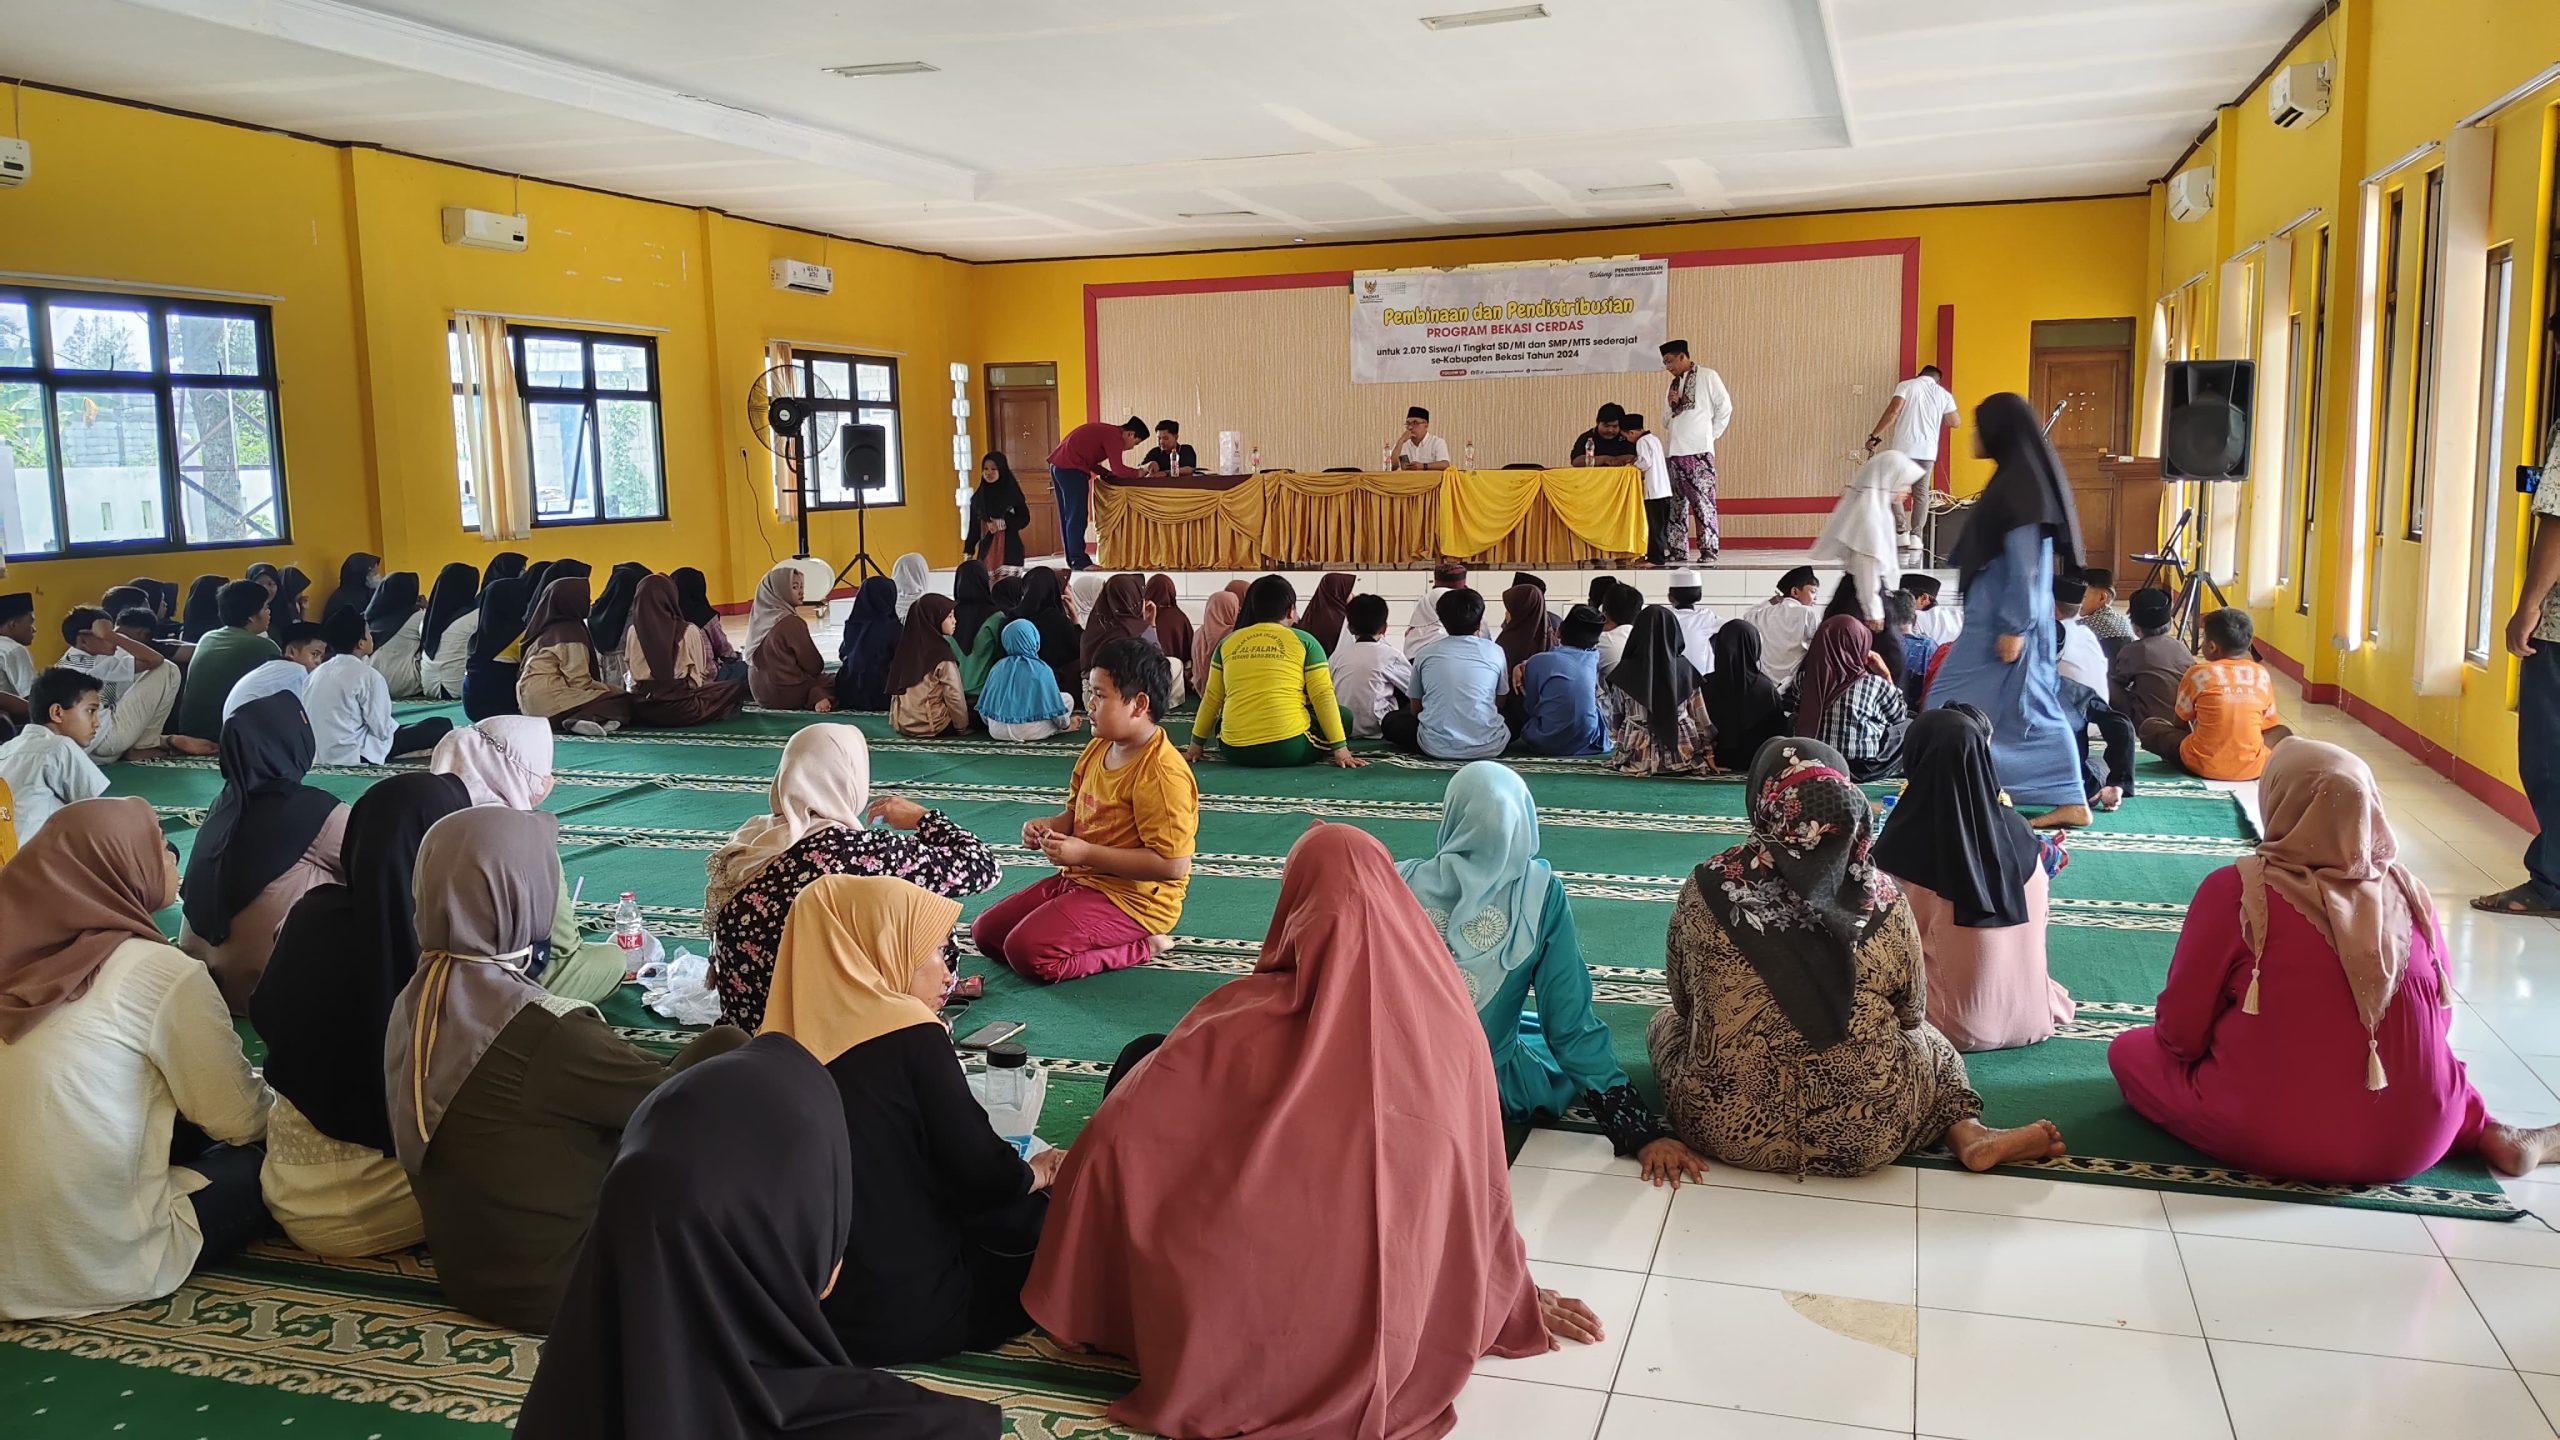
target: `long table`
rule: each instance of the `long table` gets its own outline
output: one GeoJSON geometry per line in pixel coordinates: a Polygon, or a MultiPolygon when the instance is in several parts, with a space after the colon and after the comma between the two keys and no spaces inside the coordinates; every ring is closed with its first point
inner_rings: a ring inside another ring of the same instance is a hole
{"type": "Polygon", "coordinates": [[[1631,466],[1541,470],[1473,470],[1324,473],[1284,471],[1123,481],[1095,478],[1101,564],[1116,570],[1387,567],[1428,564],[1445,555],[1484,565],[1551,566],[1620,561],[1646,548],[1640,473],[1631,466]]]}

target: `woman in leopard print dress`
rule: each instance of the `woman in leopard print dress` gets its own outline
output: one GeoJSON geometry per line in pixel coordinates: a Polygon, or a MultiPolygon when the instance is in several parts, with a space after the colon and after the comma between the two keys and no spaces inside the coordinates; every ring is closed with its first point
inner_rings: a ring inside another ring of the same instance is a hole
{"type": "Polygon", "coordinates": [[[1648,1046],[1675,1135],[1700,1154],[1761,1172],[1859,1176],[1942,1138],[1971,1170],[2060,1155],[2060,1133],[2045,1120],[2007,1131],[1986,1128],[1960,1054],[1925,1018],[1925,975],[1918,933],[1905,898],[1871,862],[1872,812],[1836,751],[1804,737],[1778,737],[1761,748],[1748,783],[1752,838],[1698,866],[1681,893],[1668,932],[1667,979],[1672,1001],[1649,1025],[1648,1046]]]}

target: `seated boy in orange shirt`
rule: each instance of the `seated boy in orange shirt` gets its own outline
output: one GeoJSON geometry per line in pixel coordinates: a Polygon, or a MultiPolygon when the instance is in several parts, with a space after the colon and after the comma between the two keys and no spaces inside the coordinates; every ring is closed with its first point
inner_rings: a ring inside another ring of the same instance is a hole
{"type": "Polygon", "coordinates": [[[971,935],[981,953],[1032,979],[1053,983],[1143,963],[1170,946],[1170,933],[1180,914],[1196,844],[1199,810],[1197,782],[1181,752],[1159,726],[1171,684],[1170,665],[1150,641],[1137,636],[1107,644],[1089,673],[1094,735],[1073,769],[1066,812],[1026,822],[1022,843],[1038,847],[1060,872],[1004,899],[977,917],[971,935]]]}
{"type": "Polygon", "coordinates": [[[2292,734],[2278,719],[2270,671],[2252,657],[2253,624],[2246,610],[2227,608],[2209,614],[2202,623],[2202,657],[2183,676],[2174,701],[2174,719],[2156,719],[2143,723],[2139,738],[2145,750],[2198,777],[2226,781],[2253,781],[2261,775],[2270,747],[2292,734]]]}

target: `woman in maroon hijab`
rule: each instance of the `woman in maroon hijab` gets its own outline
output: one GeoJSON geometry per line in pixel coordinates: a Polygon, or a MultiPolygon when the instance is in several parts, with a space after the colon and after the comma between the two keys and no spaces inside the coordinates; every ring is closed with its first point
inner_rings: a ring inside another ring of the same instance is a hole
{"type": "Polygon", "coordinates": [[[1494,1072],[1455,967],[1413,963],[1442,943],[1379,841],[1347,825],[1316,824],[1294,845],[1257,970],[1207,995],[1160,1046],[1120,1077],[1062,1168],[1023,1303],[1050,1335],[1131,1358],[1140,1383],[1109,1412],[1121,1424],[1165,1435],[1413,1440],[1445,1434],[1474,1363],[1488,1355],[1518,1357],[1601,1336],[1589,1308],[1534,1286],[1512,1215],[1494,1072]]]}

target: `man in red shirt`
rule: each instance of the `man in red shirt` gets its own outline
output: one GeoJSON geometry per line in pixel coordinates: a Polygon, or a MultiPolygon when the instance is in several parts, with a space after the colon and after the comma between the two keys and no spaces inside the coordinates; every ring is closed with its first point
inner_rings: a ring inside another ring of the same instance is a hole
{"type": "Polygon", "coordinates": [[[1080,425],[1068,433],[1048,458],[1065,556],[1071,570],[1090,568],[1095,564],[1086,551],[1085,541],[1090,475],[1101,473],[1125,479],[1143,479],[1143,472],[1122,467],[1116,457],[1147,442],[1149,428],[1142,418],[1133,416],[1117,426],[1097,421],[1080,425]]]}

